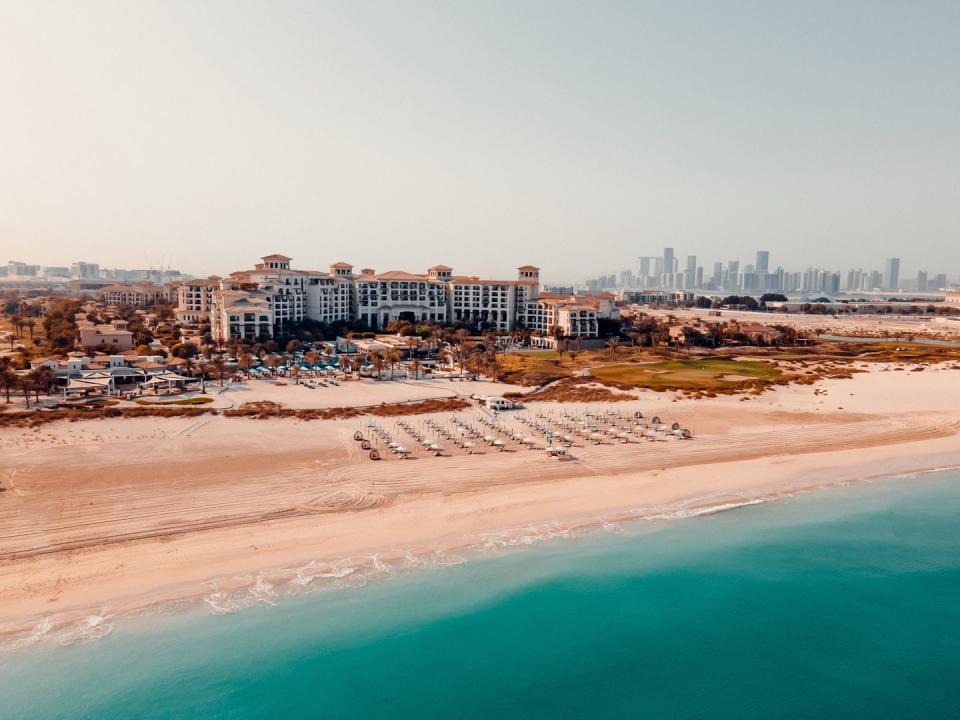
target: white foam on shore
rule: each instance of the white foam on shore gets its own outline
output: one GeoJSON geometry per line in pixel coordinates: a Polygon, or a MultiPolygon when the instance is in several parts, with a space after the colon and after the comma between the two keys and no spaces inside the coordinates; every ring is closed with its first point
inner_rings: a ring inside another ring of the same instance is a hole
{"type": "Polygon", "coordinates": [[[107,610],[102,610],[100,614],[87,616],[78,622],[66,631],[59,634],[55,641],[61,646],[68,646],[78,642],[96,640],[100,639],[111,633],[113,629],[113,624],[106,621],[107,617],[107,610]]]}
{"type": "MultiPolygon", "coordinates": [[[[458,565],[495,553],[533,547],[557,541],[578,539],[592,532],[623,533],[630,524],[640,522],[670,522],[704,517],[810,493],[814,488],[800,488],[747,497],[739,497],[720,493],[688,499],[669,505],[644,506],[574,523],[547,522],[498,529],[466,536],[457,551],[444,547],[401,547],[363,556],[350,556],[337,559],[311,560],[299,566],[260,571],[255,575],[214,578],[203,584],[211,592],[199,593],[194,601],[181,599],[126,614],[132,615],[158,611],[177,612],[206,605],[211,614],[225,615],[256,606],[273,606],[285,598],[307,593],[356,588],[403,573],[458,565]]],[[[45,616],[30,629],[10,634],[0,642],[0,650],[15,650],[43,643],[63,646],[100,639],[113,631],[115,618],[103,607],[98,614],[45,616]]],[[[928,471],[864,478],[863,483],[882,479],[913,479],[921,476],[959,469],[953,466],[928,471]]],[[[815,489],[851,485],[846,481],[827,481],[815,489]]]]}

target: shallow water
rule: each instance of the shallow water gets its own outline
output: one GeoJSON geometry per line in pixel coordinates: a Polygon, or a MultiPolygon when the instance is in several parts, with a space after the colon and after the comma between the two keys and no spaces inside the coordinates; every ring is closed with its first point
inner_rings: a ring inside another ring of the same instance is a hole
{"type": "Polygon", "coordinates": [[[7,718],[615,718],[939,718],[960,716],[960,473],[953,471],[819,492],[711,516],[672,522],[635,522],[619,533],[597,532],[570,542],[556,540],[532,549],[503,551],[456,566],[399,575],[379,583],[292,598],[223,615],[197,611],[125,620],[103,639],[61,647],[42,645],[0,655],[0,717],[7,718]]]}

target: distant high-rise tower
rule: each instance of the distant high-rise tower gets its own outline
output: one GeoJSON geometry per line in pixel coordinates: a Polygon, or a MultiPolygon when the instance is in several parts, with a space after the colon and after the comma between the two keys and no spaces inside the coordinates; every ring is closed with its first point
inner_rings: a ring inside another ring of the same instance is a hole
{"type": "Polygon", "coordinates": [[[674,252],[674,248],[666,247],[663,252],[663,266],[662,273],[674,273],[676,266],[674,252]]]}
{"type": "Polygon", "coordinates": [[[697,263],[697,259],[695,255],[688,255],[686,258],[686,264],[685,269],[682,275],[684,289],[693,288],[697,286],[696,275],[697,263]]]}
{"type": "Polygon", "coordinates": [[[755,272],[765,274],[769,272],[769,251],[762,251],[757,251],[756,255],[755,272]]]}
{"type": "Polygon", "coordinates": [[[900,263],[900,258],[888,258],[885,265],[884,281],[885,289],[895,291],[899,289],[900,279],[899,281],[900,263]]]}

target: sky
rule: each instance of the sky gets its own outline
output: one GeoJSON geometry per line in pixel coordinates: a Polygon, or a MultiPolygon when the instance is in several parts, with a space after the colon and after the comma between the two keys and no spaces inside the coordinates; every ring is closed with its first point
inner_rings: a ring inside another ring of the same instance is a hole
{"type": "Polygon", "coordinates": [[[705,264],[771,250],[771,266],[881,269],[886,256],[903,256],[903,268],[960,274],[960,2],[677,0],[654,2],[484,0],[480,2],[131,0],[66,2],[0,0],[0,258],[57,266],[81,259],[110,267],[172,267],[201,276],[249,267],[262,255],[277,252],[292,256],[296,267],[315,269],[343,259],[364,268],[420,270],[439,262],[465,273],[511,278],[522,263],[540,265],[545,279],[559,282],[631,267],[669,245],[705,264]]]}

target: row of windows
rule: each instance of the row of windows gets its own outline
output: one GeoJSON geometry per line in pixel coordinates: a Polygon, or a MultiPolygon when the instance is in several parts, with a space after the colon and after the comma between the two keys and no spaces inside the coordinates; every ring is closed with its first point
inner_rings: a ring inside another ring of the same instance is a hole
{"type": "Polygon", "coordinates": [[[433,283],[406,281],[381,281],[377,282],[371,282],[359,283],[358,287],[362,291],[367,290],[388,289],[409,289],[424,290],[428,289],[443,292],[443,286],[433,283]]]}

